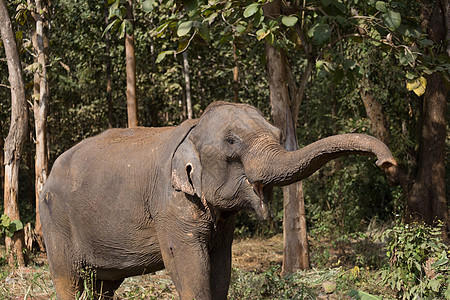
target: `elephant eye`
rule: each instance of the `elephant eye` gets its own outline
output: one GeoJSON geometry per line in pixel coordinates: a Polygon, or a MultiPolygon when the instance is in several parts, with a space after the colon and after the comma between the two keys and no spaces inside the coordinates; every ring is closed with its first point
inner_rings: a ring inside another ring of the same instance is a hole
{"type": "Polygon", "coordinates": [[[227,137],[226,140],[227,143],[233,145],[235,143],[235,139],[232,137],[227,137]]]}

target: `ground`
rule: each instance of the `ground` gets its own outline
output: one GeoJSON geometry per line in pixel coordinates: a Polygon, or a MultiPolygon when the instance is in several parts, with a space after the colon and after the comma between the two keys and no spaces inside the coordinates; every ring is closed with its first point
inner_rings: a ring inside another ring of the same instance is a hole
{"type": "MultiPolygon", "coordinates": [[[[246,298],[273,299],[290,298],[294,295],[300,299],[353,299],[346,294],[353,288],[357,289],[363,276],[373,277],[370,270],[349,265],[332,266],[300,272],[286,279],[280,276],[283,249],[282,240],[282,235],[278,234],[270,238],[256,238],[236,240],[233,246],[233,272],[229,295],[230,299],[246,298]]],[[[5,265],[0,274],[0,299],[56,299],[50,278],[46,258],[37,256],[29,266],[11,273],[5,265]]],[[[123,283],[117,293],[121,299],[178,299],[174,286],[167,273],[163,270],[154,274],[128,278],[123,283]]],[[[327,251],[326,258],[336,263],[340,261],[340,250],[327,251]]],[[[316,241],[311,241],[311,248],[318,252],[322,250],[316,241]]],[[[376,288],[376,283],[365,283],[365,289],[376,288]]],[[[89,299],[89,295],[84,294],[80,299],[89,299]]]]}

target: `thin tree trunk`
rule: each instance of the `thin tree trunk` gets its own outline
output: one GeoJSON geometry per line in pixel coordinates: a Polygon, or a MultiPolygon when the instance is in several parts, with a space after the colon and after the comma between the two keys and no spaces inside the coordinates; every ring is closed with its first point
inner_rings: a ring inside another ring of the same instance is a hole
{"type": "Polygon", "coordinates": [[[47,134],[48,96],[48,79],[46,66],[47,62],[47,57],[44,42],[47,33],[44,27],[44,10],[46,10],[45,4],[40,0],[35,0],[36,10],[34,14],[36,25],[36,37],[33,41],[34,47],[37,54],[37,60],[39,67],[35,74],[35,91],[33,96],[34,100],[33,106],[35,123],[36,139],[35,179],[36,211],[36,220],[34,233],[41,252],[45,252],[45,249],[39,211],[39,196],[47,179],[48,173],[47,134]]]}
{"type": "MultiPolygon", "coordinates": [[[[275,48],[275,47],[266,41],[265,47],[266,55],[266,66],[269,82],[270,100],[274,125],[282,130],[284,139],[284,147],[291,152],[298,149],[296,130],[295,125],[298,113],[294,115],[292,107],[299,107],[298,101],[301,97],[292,98],[288,86],[292,81],[289,77],[290,72],[284,52],[275,48]]],[[[309,257],[306,222],[302,183],[299,182],[283,188],[284,204],[284,221],[283,226],[284,231],[283,235],[284,239],[283,265],[282,270],[283,274],[289,274],[301,270],[309,268],[309,257]]],[[[273,18],[280,16],[280,4],[279,0],[264,4],[264,15],[273,18]]]]}
{"type": "Polygon", "coordinates": [[[182,53],[183,61],[183,69],[185,85],[186,104],[187,110],[187,115],[188,119],[192,119],[193,117],[192,109],[191,88],[190,84],[189,67],[187,52],[187,50],[186,50],[182,53]]]}
{"type": "Polygon", "coordinates": [[[233,50],[233,72],[234,98],[234,102],[237,103],[239,102],[239,74],[238,59],[236,46],[233,42],[232,44],[233,50]]]}
{"type": "MultiPolygon", "coordinates": [[[[5,142],[5,175],[4,198],[4,213],[12,220],[20,220],[18,201],[18,184],[19,166],[24,144],[26,139],[28,122],[28,112],[21,64],[16,44],[15,37],[7,8],[4,0],[0,0],[0,32],[2,37],[6,55],[11,89],[11,120],[9,132],[5,142]]],[[[5,242],[6,249],[9,253],[8,257],[8,261],[11,266],[14,266],[14,257],[19,265],[25,265],[25,261],[23,252],[24,242],[23,230],[16,231],[12,238],[6,237],[5,242]]]]}
{"type": "MultiPolygon", "coordinates": [[[[126,33],[125,38],[126,65],[127,87],[127,105],[128,127],[137,127],[138,125],[137,100],[136,87],[136,67],[135,56],[134,37],[134,33],[130,34],[126,33]]],[[[128,0],[127,5],[127,18],[131,23],[134,28],[134,24],[133,5],[132,0],[128,0]]]]}
{"type": "Polygon", "coordinates": [[[4,147],[3,128],[2,128],[4,124],[2,120],[0,120],[0,192],[4,193],[4,180],[5,176],[4,163],[4,150],[3,152],[4,147]]]}
{"type": "MultiPolygon", "coordinates": [[[[112,128],[114,123],[113,122],[113,115],[112,90],[111,67],[110,44],[110,33],[106,31],[105,36],[105,44],[106,66],[106,96],[107,112],[107,116],[108,128],[112,128]]],[[[108,8],[107,1],[105,0],[105,24],[107,27],[109,23],[108,12],[108,8]]]]}

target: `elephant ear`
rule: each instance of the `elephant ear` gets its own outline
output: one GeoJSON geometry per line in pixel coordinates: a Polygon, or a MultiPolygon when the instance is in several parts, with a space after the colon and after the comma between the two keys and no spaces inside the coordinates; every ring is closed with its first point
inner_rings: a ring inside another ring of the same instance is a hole
{"type": "Polygon", "coordinates": [[[175,189],[193,196],[196,195],[200,198],[202,194],[201,189],[201,172],[202,170],[199,155],[193,142],[187,136],[179,145],[173,154],[171,166],[172,180],[172,185],[175,189]]]}

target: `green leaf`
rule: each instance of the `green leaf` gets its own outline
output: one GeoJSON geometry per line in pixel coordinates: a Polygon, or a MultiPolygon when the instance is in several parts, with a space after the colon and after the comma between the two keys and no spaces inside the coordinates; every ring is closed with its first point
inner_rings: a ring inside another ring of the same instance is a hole
{"type": "Polygon", "coordinates": [[[168,21],[157,27],[156,31],[157,33],[157,37],[161,37],[164,33],[165,31],[169,26],[171,22],[169,21],[168,21]]]}
{"type": "Polygon", "coordinates": [[[9,227],[9,231],[13,233],[19,231],[23,229],[23,225],[21,221],[19,220],[13,220],[15,221],[11,221],[11,223],[9,227]]]}
{"type": "Polygon", "coordinates": [[[405,51],[403,51],[398,54],[399,61],[401,65],[405,66],[409,65],[413,65],[417,56],[413,53],[412,52],[405,49],[405,51]]]}
{"type": "Polygon", "coordinates": [[[436,268],[440,266],[445,265],[449,263],[449,260],[446,254],[445,250],[443,250],[441,255],[442,257],[434,263],[433,262],[432,267],[436,268]]]}
{"type": "Polygon", "coordinates": [[[235,28],[236,32],[241,33],[245,32],[246,28],[246,27],[240,24],[237,24],[235,28]]]}
{"type": "Polygon", "coordinates": [[[447,288],[444,295],[446,299],[450,299],[450,284],[448,284],[447,288]]]}
{"type": "Polygon", "coordinates": [[[392,31],[396,30],[401,24],[401,14],[397,12],[390,9],[388,9],[386,13],[383,13],[382,18],[383,16],[384,24],[392,31]]]}
{"type": "Polygon", "coordinates": [[[208,22],[202,22],[199,28],[199,33],[202,38],[206,41],[210,41],[211,38],[209,29],[207,23],[208,22]]]}
{"type": "Polygon", "coordinates": [[[11,222],[10,218],[6,215],[4,213],[1,217],[1,225],[4,227],[9,227],[9,226],[11,222]]]}
{"type": "Polygon", "coordinates": [[[119,35],[120,33],[119,37],[122,38],[125,36],[126,30],[125,23],[126,22],[122,21],[118,31],[119,31],[119,35]]]}
{"type": "Polygon", "coordinates": [[[142,4],[143,11],[146,13],[151,12],[157,5],[156,0],[144,0],[142,4]]]}
{"type": "Polygon", "coordinates": [[[212,23],[218,15],[218,14],[219,13],[215,12],[211,14],[206,18],[204,20],[205,22],[212,23]]]}
{"type": "Polygon", "coordinates": [[[377,1],[375,5],[376,9],[384,13],[385,12],[387,12],[387,3],[383,1],[377,1]]]}
{"type": "Polygon", "coordinates": [[[418,77],[419,76],[413,73],[408,71],[406,74],[406,78],[409,80],[412,80],[418,77]]]}
{"type": "Polygon", "coordinates": [[[245,8],[243,15],[246,19],[247,18],[253,15],[259,10],[260,4],[258,3],[253,3],[251,4],[245,8]]]}
{"type": "Polygon", "coordinates": [[[195,31],[194,34],[191,36],[190,37],[186,36],[181,38],[179,43],[178,46],[177,50],[177,54],[182,52],[186,50],[189,47],[190,43],[195,35],[195,31]]]}
{"type": "Polygon", "coordinates": [[[308,32],[308,36],[313,38],[318,44],[320,44],[328,40],[330,36],[331,32],[330,26],[327,24],[322,24],[316,23],[308,32]]]}
{"type": "Polygon", "coordinates": [[[441,286],[441,282],[439,280],[435,279],[434,279],[429,282],[429,285],[434,292],[439,292],[440,286],[441,286]]]}
{"type": "Polygon", "coordinates": [[[358,61],[354,60],[349,59],[351,60],[345,59],[347,60],[344,60],[343,66],[345,70],[352,69],[356,66],[357,62],[358,61]]]}
{"type": "Polygon", "coordinates": [[[160,62],[165,58],[167,54],[172,54],[175,52],[172,50],[167,50],[169,51],[164,51],[158,54],[157,59],[156,57],[155,63],[159,63],[160,62]]]}
{"type": "Polygon", "coordinates": [[[107,33],[107,32],[111,30],[112,32],[113,30],[112,28],[117,26],[120,21],[119,19],[115,19],[114,21],[109,24],[108,25],[105,29],[102,36],[107,33]]]}
{"type": "Polygon", "coordinates": [[[267,30],[262,28],[260,29],[256,32],[257,38],[259,40],[261,40],[265,38],[270,32],[270,30],[267,30]]]}
{"type": "Polygon", "coordinates": [[[177,30],[177,34],[179,37],[186,36],[184,35],[188,34],[192,27],[193,23],[193,21],[185,21],[181,23],[180,23],[177,30]]]}
{"type": "Polygon", "coordinates": [[[296,16],[290,15],[292,16],[283,16],[281,21],[282,21],[283,24],[288,27],[292,27],[293,26],[297,23],[298,19],[296,16]]]}
{"type": "Polygon", "coordinates": [[[331,5],[332,1],[333,0],[322,0],[322,2],[323,6],[327,7],[327,6],[331,5]]]}

